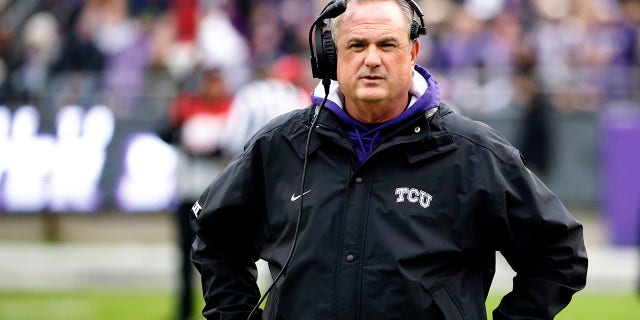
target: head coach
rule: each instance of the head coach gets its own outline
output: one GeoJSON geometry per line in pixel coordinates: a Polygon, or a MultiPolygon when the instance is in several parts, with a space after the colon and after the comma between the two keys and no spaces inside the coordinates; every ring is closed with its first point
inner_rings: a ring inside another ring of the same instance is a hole
{"type": "Polygon", "coordinates": [[[261,129],[193,205],[191,215],[196,234],[191,258],[201,274],[205,304],[203,315],[208,319],[339,319],[356,320],[391,319],[436,320],[487,319],[485,303],[493,278],[497,251],[503,255],[516,274],[511,291],[503,297],[492,319],[551,319],[569,303],[573,294],[586,286],[587,263],[582,227],[552,192],[525,166],[519,152],[490,127],[462,116],[442,102],[438,83],[424,67],[415,64],[421,44],[416,40],[426,32],[419,6],[412,0],[341,0],[330,2],[312,24],[309,33],[313,76],[322,80],[312,94],[313,105],[280,116],[261,129]],[[256,284],[255,260],[266,259],[274,279],[264,310],[258,308],[260,293],[256,284]]]}

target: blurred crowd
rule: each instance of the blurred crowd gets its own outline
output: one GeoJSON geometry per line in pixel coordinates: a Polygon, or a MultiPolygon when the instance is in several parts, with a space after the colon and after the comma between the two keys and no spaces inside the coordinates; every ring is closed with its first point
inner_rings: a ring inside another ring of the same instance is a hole
{"type": "MultiPolygon", "coordinates": [[[[88,107],[98,104],[110,106],[117,117],[139,117],[164,119],[171,99],[180,92],[188,89],[194,73],[202,69],[219,68],[231,96],[256,78],[280,76],[306,90],[314,86],[308,67],[308,33],[310,23],[326,4],[325,0],[0,0],[0,104],[29,103],[40,108],[45,116],[64,105],[73,104],[88,107]],[[290,61],[274,71],[272,67],[284,56],[290,61]]],[[[543,91],[551,96],[554,107],[564,111],[597,111],[612,100],[640,101],[640,0],[416,0],[424,12],[429,34],[421,39],[422,47],[420,62],[437,75],[448,101],[470,112],[494,112],[517,104],[519,92],[514,76],[525,74],[534,77],[543,91]]]]}

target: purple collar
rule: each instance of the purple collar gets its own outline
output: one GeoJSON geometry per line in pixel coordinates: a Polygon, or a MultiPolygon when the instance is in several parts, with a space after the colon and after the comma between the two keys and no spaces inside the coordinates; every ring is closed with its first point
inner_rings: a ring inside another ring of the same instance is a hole
{"type": "MultiPolygon", "coordinates": [[[[390,132],[401,124],[412,118],[416,115],[425,113],[426,111],[439,105],[441,97],[441,93],[438,83],[426,69],[416,64],[410,95],[410,104],[403,112],[396,117],[386,122],[379,124],[364,124],[354,119],[348,114],[344,110],[341,106],[343,105],[343,97],[335,82],[332,85],[332,90],[330,90],[329,98],[325,104],[325,107],[330,110],[341,120],[358,156],[361,164],[387,136],[390,132]]],[[[312,101],[316,104],[320,104],[324,96],[316,95],[316,92],[324,92],[321,85],[312,92],[312,101]]]]}

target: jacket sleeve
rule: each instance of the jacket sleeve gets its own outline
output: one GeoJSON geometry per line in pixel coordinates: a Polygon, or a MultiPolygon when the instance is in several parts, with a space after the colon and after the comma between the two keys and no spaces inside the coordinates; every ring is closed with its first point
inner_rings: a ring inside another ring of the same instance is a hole
{"type": "Polygon", "coordinates": [[[513,319],[552,319],[570,302],[572,295],[585,287],[588,261],[583,236],[583,228],[549,189],[525,167],[515,150],[510,162],[502,169],[503,174],[496,178],[501,188],[501,195],[497,205],[499,214],[498,221],[499,234],[498,245],[501,252],[515,272],[512,291],[505,296],[493,314],[494,320],[513,319]]]}
{"type": "MultiPolygon", "coordinates": [[[[191,214],[191,220],[195,233],[195,237],[192,248],[192,260],[201,277],[205,305],[202,313],[206,319],[227,320],[245,320],[260,297],[260,293],[256,283],[257,273],[255,262],[258,258],[258,243],[261,221],[260,206],[261,200],[250,196],[262,194],[257,188],[263,184],[254,178],[259,175],[252,173],[257,169],[253,166],[250,153],[245,152],[232,162],[207,189],[194,205],[191,214]]],[[[261,319],[261,310],[257,310],[251,319],[261,319]]]]}

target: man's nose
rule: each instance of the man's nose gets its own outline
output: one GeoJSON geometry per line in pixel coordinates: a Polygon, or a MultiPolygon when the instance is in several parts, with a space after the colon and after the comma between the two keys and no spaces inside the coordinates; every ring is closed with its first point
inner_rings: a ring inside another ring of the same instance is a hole
{"type": "Polygon", "coordinates": [[[375,67],[380,65],[381,63],[380,54],[379,49],[374,45],[372,45],[367,48],[366,52],[365,61],[365,65],[368,67],[375,67]]]}

